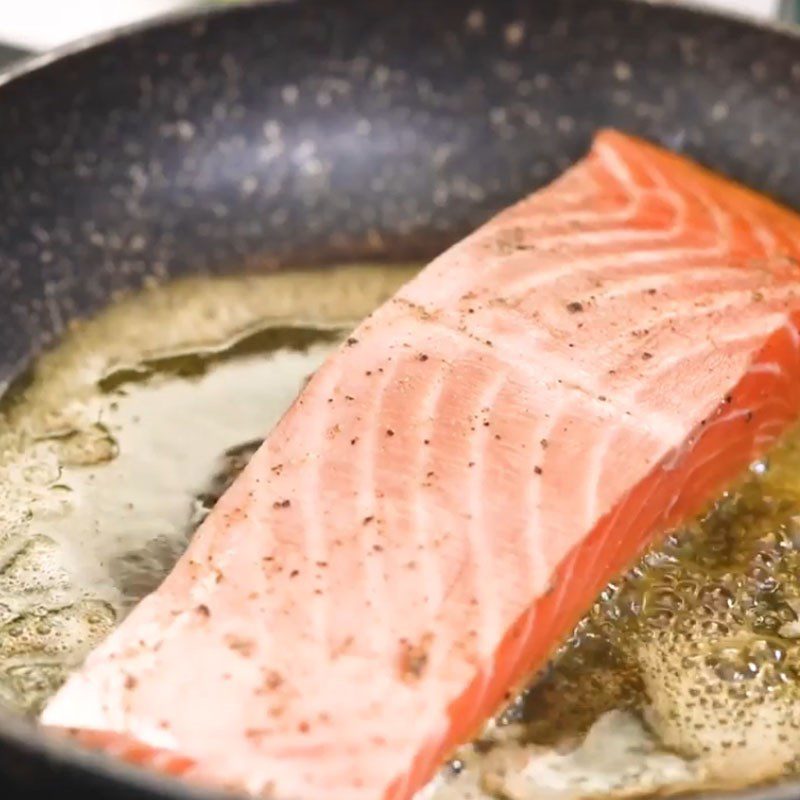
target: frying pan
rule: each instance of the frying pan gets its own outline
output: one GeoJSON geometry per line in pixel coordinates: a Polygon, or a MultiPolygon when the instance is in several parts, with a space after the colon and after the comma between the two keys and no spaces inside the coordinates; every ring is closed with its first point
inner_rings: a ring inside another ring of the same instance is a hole
{"type": "MultiPolygon", "coordinates": [[[[500,208],[552,178],[586,149],[594,129],[610,124],[662,143],[800,208],[800,39],[789,32],[667,6],[617,0],[309,0],[296,3],[256,4],[168,19],[27,62],[0,77],[0,384],[11,381],[35,354],[57,338],[71,319],[99,310],[116,291],[136,289],[147,279],[247,269],[260,270],[370,258],[389,261],[431,257],[500,208]]],[[[83,797],[99,800],[157,800],[211,796],[48,740],[21,720],[0,718],[0,798],[83,797]]],[[[771,800],[800,798],[800,782],[740,794],[771,800]]]]}

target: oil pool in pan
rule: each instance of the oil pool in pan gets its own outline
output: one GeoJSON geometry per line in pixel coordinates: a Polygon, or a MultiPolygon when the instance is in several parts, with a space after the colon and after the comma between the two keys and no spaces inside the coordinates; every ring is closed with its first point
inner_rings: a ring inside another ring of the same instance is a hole
{"type": "MultiPolygon", "coordinates": [[[[76,328],[5,396],[0,434],[0,705],[13,713],[35,714],[64,678],[143,595],[157,586],[187,543],[188,537],[313,371],[349,329],[413,273],[415,269],[361,266],[316,273],[198,279],[146,290],[76,328]]],[[[622,579],[609,585],[543,674],[476,743],[463,749],[425,794],[436,800],[560,798],[626,796],[769,781],[800,770],[800,435],[794,433],[697,521],[671,534],[622,579]]]]}

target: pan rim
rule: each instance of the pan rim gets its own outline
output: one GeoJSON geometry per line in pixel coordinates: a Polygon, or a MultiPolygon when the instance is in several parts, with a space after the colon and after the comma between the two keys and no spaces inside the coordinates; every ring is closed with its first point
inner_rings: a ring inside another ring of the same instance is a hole
{"type": "MultiPolygon", "coordinates": [[[[109,781],[146,792],[164,800],[216,800],[230,796],[139,768],[80,747],[67,739],[40,729],[30,722],[8,714],[0,713],[0,747],[4,740],[14,744],[18,750],[34,754],[61,768],[77,769],[109,781]]],[[[346,9],[365,0],[236,0],[225,5],[196,8],[182,8],[85,36],[47,52],[27,56],[0,71],[0,98],[7,87],[34,74],[49,69],[70,58],[90,53],[107,45],[174,25],[210,22],[241,10],[320,6],[346,9]]],[[[607,2],[627,7],[642,6],[649,15],[671,10],[698,20],[726,21],[747,30],[760,30],[800,48],[800,27],[778,20],[752,19],[741,13],[723,11],[706,6],[686,7],[677,0],[607,0],[607,2]]],[[[800,776],[776,784],[678,795],[693,800],[798,800],[800,796],[800,776]]]]}
{"type": "MultiPolygon", "coordinates": [[[[201,22],[219,16],[224,16],[238,9],[308,4],[313,4],[314,0],[235,0],[224,5],[211,5],[198,7],[184,7],[160,13],[139,21],[135,21],[111,27],[99,32],[87,34],[67,43],[45,51],[30,54],[0,70],[0,91],[12,82],[49,67],[53,64],[74,56],[81,55],[108,44],[175,24],[201,22]]],[[[632,0],[614,0],[618,2],[628,3],[632,0]]]]}
{"type": "MultiPolygon", "coordinates": [[[[9,84],[68,58],[86,53],[107,44],[175,24],[204,21],[245,9],[297,6],[311,6],[318,3],[329,8],[333,2],[340,2],[343,6],[352,0],[261,0],[234,0],[223,5],[205,6],[198,8],[186,7],[157,14],[144,20],[111,27],[103,31],[86,35],[68,43],[44,52],[31,54],[0,70],[0,92],[9,84]]],[[[679,0],[606,0],[612,3],[627,6],[643,6],[656,13],[661,9],[670,9],[692,17],[728,21],[751,30],[755,29],[800,42],[800,26],[780,20],[752,18],[741,12],[723,10],[703,4],[687,7],[679,0]]]]}

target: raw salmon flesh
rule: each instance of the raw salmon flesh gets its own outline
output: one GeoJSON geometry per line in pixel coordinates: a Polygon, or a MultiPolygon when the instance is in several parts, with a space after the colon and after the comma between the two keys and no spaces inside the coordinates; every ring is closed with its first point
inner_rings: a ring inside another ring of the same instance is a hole
{"type": "Polygon", "coordinates": [[[666,528],[699,509],[768,446],[800,413],[800,217],[675,155],[614,131],[600,132],[589,155],[550,186],[513,206],[441,256],[361,325],[315,376],[199,530],[168,580],[141,603],[49,704],[41,720],[108,752],[210,785],[303,800],[406,800],[425,784],[455,747],[469,738],[545,660],[606,584],[666,528]]]}

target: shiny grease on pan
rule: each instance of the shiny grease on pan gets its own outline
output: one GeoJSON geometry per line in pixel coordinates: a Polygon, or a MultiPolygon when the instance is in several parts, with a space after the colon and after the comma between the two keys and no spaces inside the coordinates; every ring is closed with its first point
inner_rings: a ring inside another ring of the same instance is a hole
{"type": "MultiPolygon", "coordinates": [[[[6,396],[0,451],[0,704],[12,712],[33,714],[134,603],[158,585],[185,546],[189,536],[314,370],[344,334],[414,272],[413,268],[360,267],[326,273],[192,280],[143,292],[76,328],[60,347],[38,361],[29,377],[6,396]]],[[[698,520],[671,535],[621,580],[611,584],[538,680],[476,744],[463,749],[431,790],[439,800],[627,795],[768,780],[800,769],[800,580],[800,436],[794,434],[698,520]]]]}

